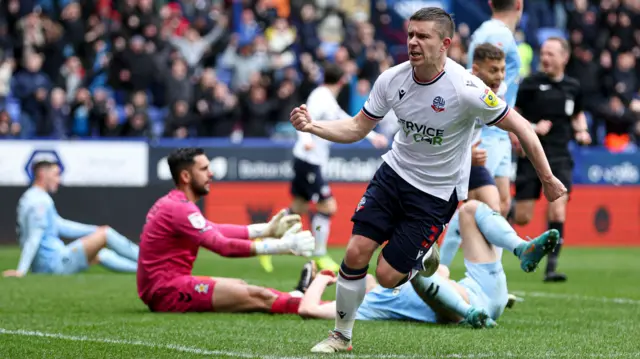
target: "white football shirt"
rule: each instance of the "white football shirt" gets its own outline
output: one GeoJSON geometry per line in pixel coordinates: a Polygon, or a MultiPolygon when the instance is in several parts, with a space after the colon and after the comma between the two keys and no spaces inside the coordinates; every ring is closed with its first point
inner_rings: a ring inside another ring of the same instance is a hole
{"type": "Polygon", "coordinates": [[[460,65],[447,58],[443,71],[430,81],[421,82],[416,79],[412,67],[408,61],[385,70],[376,81],[362,111],[371,120],[379,121],[393,108],[401,128],[394,138],[392,149],[382,156],[383,160],[403,179],[418,189],[448,202],[455,188],[459,201],[467,198],[469,174],[471,163],[471,153],[470,149],[476,118],[486,125],[495,125],[507,116],[509,108],[505,102],[494,94],[483,82],[460,65]]]}
{"type": "MultiPolygon", "coordinates": [[[[342,119],[351,117],[340,107],[334,95],[329,88],[323,86],[319,86],[310,93],[306,105],[310,115],[314,121],[329,121],[342,119]]],[[[329,160],[331,142],[309,133],[297,131],[298,137],[293,149],[293,156],[308,163],[320,166],[324,166],[329,160]],[[310,142],[315,145],[309,152],[304,149],[305,144],[310,142]]]]}

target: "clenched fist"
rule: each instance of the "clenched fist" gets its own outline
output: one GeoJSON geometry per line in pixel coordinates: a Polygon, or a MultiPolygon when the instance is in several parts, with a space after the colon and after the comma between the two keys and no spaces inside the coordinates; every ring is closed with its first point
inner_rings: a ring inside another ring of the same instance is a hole
{"type": "Polygon", "coordinates": [[[290,116],[290,121],[297,131],[308,132],[312,129],[312,120],[310,115],[305,104],[295,108],[291,111],[290,116]]]}
{"type": "Polygon", "coordinates": [[[550,203],[558,199],[568,193],[567,189],[561,181],[557,178],[554,175],[548,182],[542,181],[543,192],[546,198],[550,203]]]}

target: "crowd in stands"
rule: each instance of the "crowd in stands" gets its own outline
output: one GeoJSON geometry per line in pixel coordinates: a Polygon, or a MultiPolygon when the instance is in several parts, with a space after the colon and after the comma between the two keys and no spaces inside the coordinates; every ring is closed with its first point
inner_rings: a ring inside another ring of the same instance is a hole
{"type": "MultiPolygon", "coordinates": [[[[231,137],[236,140],[246,137],[291,137],[294,129],[287,123],[290,109],[303,101],[322,78],[322,62],[329,61],[341,64],[350,80],[337,99],[347,112],[355,114],[366,100],[372,84],[381,72],[403,59],[390,55],[389,44],[381,40],[373,26],[381,20],[346,14],[335,1],[243,0],[3,0],[0,4],[0,137],[42,137],[65,138],[100,136],[105,137],[231,137]]],[[[569,1],[543,1],[561,20],[573,48],[568,74],[579,79],[585,92],[595,143],[605,141],[609,148],[617,149],[621,143],[640,142],[640,0],[569,1]]],[[[524,30],[518,32],[524,63],[522,74],[526,76],[536,65],[532,60],[539,44],[524,30]]],[[[471,29],[463,23],[459,25],[449,56],[464,64],[471,29]]],[[[526,11],[539,9],[540,1],[531,0],[532,5],[526,11]]],[[[541,17],[529,16],[530,22],[541,17]]]]}

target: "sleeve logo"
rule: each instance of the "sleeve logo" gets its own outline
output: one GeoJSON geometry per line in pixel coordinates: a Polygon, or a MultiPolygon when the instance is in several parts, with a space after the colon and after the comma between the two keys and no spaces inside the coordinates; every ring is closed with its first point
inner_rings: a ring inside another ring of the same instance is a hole
{"type": "Polygon", "coordinates": [[[201,213],[196,212],[189,215],[188,214],[188,219],[191,224],[195,229],[199,229],[199,230],[204,228],[206,224],[206,220],[205,219],[202,215],[201,213]]]}
{"type": "Polygon", "coordinates": [[[497,107],[499,103],[498,98],[493,92],[491,89],[487,88],[488,89],[485,89],[484,93],[481,97],[481,99],[484,103],[490,107],[497,107]]]}
{"type": "Polygon", "coordinates": [[[194,288],[195,291],[201,294],[205,294],[207,293],[209,288],[209,284],[199,283],[200,284],[196,284],[194,288]]]}

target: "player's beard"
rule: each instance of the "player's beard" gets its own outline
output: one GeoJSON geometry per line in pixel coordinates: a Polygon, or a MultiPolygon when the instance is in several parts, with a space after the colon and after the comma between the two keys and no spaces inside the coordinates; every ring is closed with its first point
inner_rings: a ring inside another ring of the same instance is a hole
{"type": "Polygon", "coordinates": [[[207,186],[208,182],[204,184],[199,184],[192,180],[190,184],[191,190],[192,188],[193,193],[199,196],[205,196],[209,193],[209,189],[207,186]]]}

